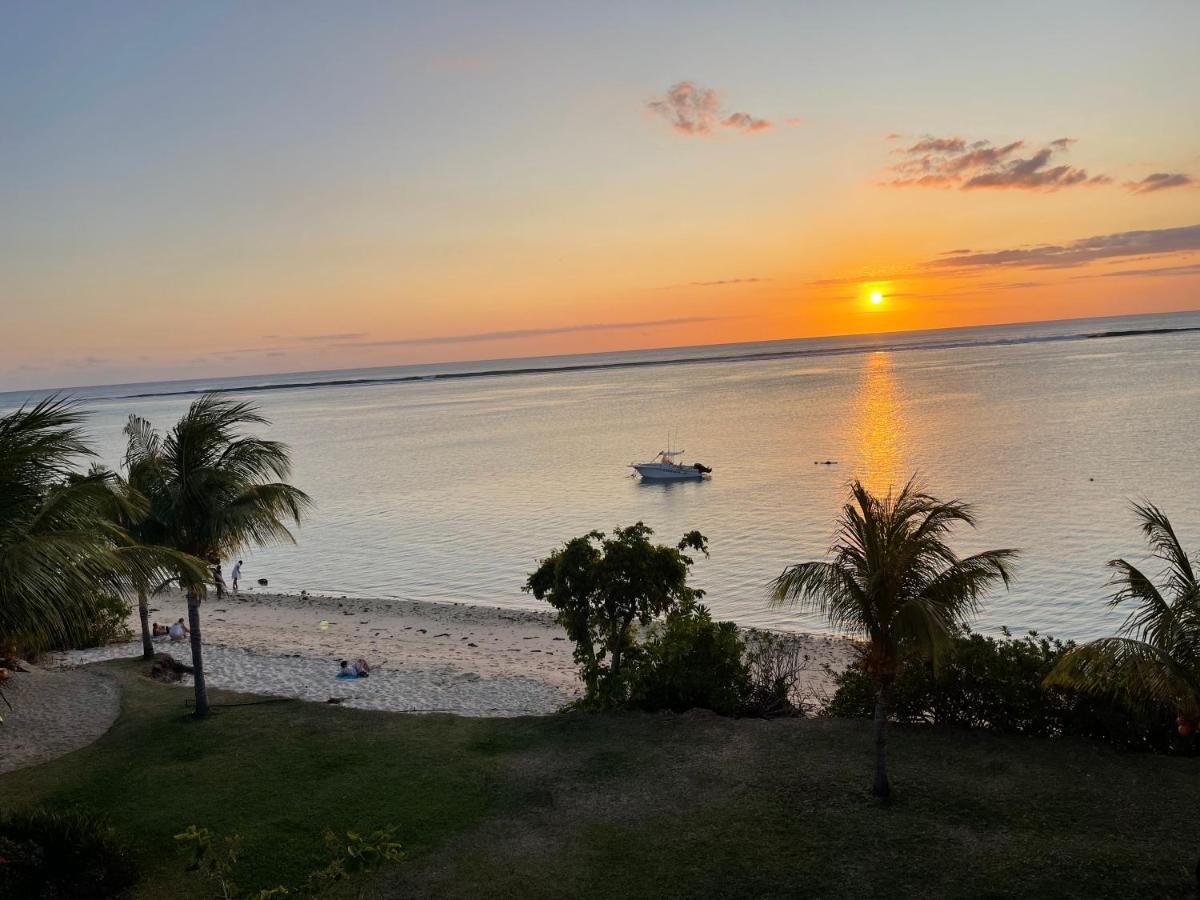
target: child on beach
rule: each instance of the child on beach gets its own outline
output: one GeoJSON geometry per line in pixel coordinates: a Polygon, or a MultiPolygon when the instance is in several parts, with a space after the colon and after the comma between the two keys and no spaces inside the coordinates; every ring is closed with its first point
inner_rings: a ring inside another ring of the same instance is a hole
{"type": "Polygon", "coordinates": [[[166,636],[169,631],[168,627],[165,625],[159,625],[156,621],[152,625],[152,637],[156,638],[166,636]]]}
{"type": "Polygon", "coordinates": [[[170,642],[181,642],[191,633],[184,623],[184,619],[180,618],[177,622],[171,625],[169,629],[170,642]]]}

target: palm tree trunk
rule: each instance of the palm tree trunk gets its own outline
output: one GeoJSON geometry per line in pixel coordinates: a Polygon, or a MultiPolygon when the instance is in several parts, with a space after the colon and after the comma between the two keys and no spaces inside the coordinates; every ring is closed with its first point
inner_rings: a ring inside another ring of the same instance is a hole
{"type": "Polygon", "coordinates": [[[201,595],[196,587],[189,587],[187,597],[188,612],[195,698],[195,716],[200,717],[207,715],[209,711],[207,692],[203,669],[201,633],[199,611],[201,595]]]}
{"type": "Polygon", "coordinates": [[[147,595],[144,587],[138,586],[138,599],[143,649],[143,658],[149,660],[153,658],[154,653],[149,626],[149,616],[147,595]]]}
{"type": "Polygon", "coordinates": [[[872,792],[873,796],[885,801],[890,797],[890,786],[887,773],[886,752],[887,704],[887,687],[881,684],[877,689],[874,717],[875,752],[875,772],[872,792]]]}

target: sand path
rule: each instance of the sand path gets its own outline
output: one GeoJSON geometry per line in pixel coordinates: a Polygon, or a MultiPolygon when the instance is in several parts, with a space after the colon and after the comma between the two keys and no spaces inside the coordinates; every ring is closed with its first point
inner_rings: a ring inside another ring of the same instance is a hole
{"type": "Polygon", "coordinates": [[[27,664],[28,672],[17,672],[1,687],[12,709],[0,701],[0,714],[5,720],[0,726],[0,774],[49,760],[86,746],[102,736],[112,725],[120,712],[120,690],[115,680],[101,673],[89,670],[48,670],[27,664]]]}

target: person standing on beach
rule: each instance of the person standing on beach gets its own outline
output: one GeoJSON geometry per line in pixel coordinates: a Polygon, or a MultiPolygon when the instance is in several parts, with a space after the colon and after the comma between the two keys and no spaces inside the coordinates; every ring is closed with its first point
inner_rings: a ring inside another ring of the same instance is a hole
{"type": "Polygon", "coordinates": [[[231,581],[232,591],[235,596],[237,596],[239,592],[239,580],[243,562],[240,558],[233,567],[231,571],[231,581]]]}
{"type": "Polygon", "coordinates": [[[225,587],[225,583],[219,562],[213,566],[212,571],[217,599],[223,598],[226,592],[225,587]]]}

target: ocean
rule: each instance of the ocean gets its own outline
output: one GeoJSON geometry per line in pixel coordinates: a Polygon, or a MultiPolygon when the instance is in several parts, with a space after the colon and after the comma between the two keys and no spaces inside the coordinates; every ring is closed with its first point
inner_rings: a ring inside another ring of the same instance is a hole
{"type": "MultiPolygon", "coordinates": [[[[955,541],[962,553],[998,546],[1022,549],[1016,582],[988,597],[976,627],[991,634],[1003,626],[1080,640],[1112,633],[1124,615],[1106,606],[1107,561],[1119,555],[1143,562],[1147,554],[1129,503],[1144,497],[1166,509],[1187,547],[1200,552],[1200,313],[1171,314],[602,354],[80,388],[70,390],[90,411],[89,429],[102,462],[120,464],[125,419],[134,412],[165,428],[204,390],[220,390],[254,403],[273,421],[268,435],[291,444],[295,465],[292,481],[314,497],[316,508],[297,532],[297,545],[245,551],[245,579],[269,578],[271,589],[538,608],[520,586],[538,559],[575,534],[643,521],[665,542],[695,528],[709,537],[711,557],[697,561],[693,577],[716,616],[752,626],[821,631],[821,621],[767,607],[767,584],[788,563],[823,557],[852,477],[882,491],[917,474],[933,493],[974,503],[980,526],[955,541]],[[628,463],[647,460],[670,441],[715,471],[705,482],[653,485],[632,478],[628,463]]],[[[0,411],[40,396],[42,392],[0,393],[0,411]]]]}

